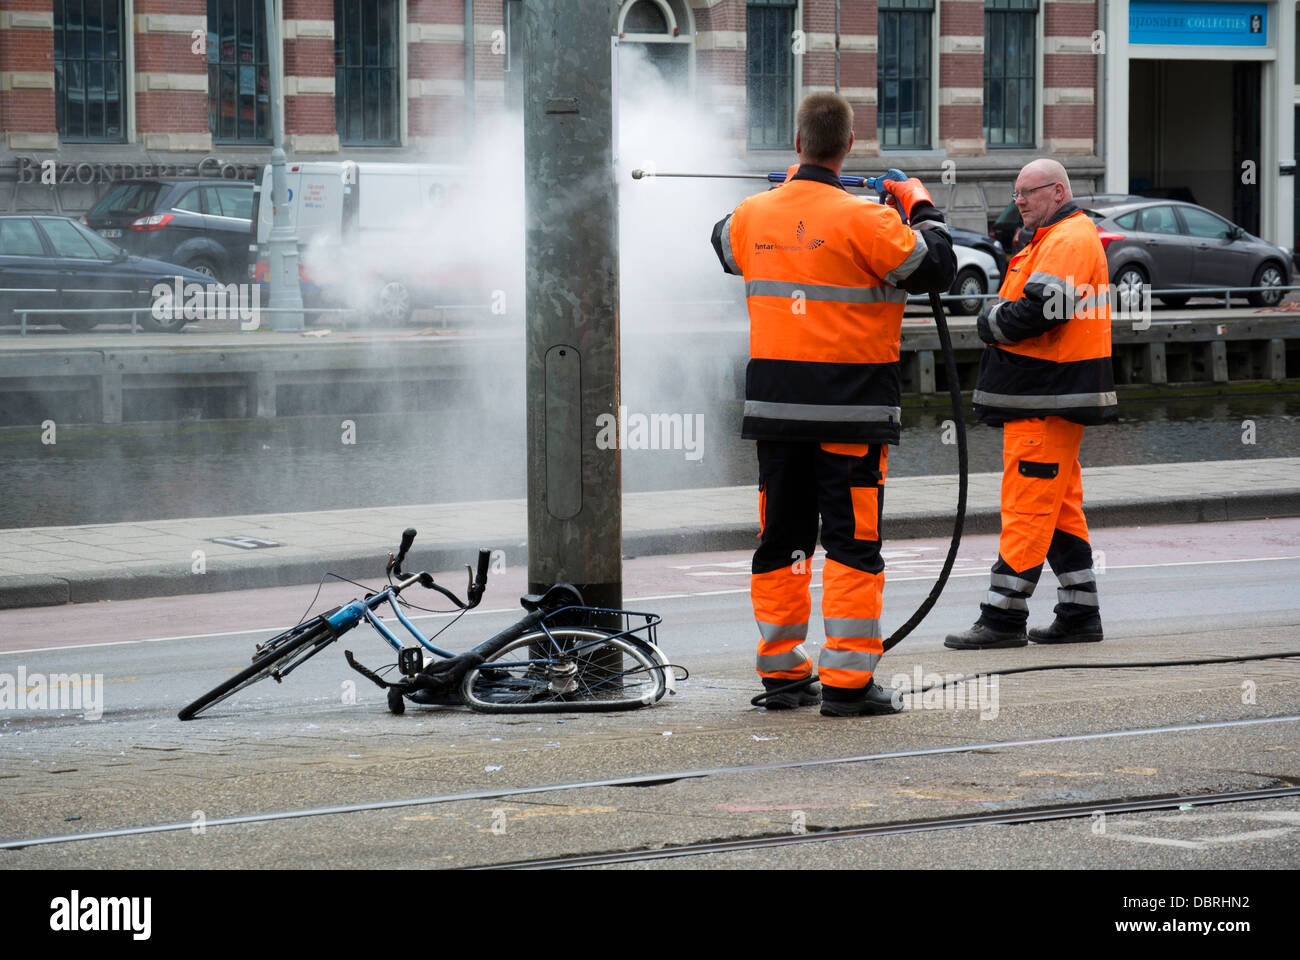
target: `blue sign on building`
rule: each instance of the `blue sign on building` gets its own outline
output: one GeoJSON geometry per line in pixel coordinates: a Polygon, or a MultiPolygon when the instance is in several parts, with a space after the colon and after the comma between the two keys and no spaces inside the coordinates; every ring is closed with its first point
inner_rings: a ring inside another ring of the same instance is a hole
{"type": "Polygon", "coordinates": [[[1262,3],[1188,2],[1160,2],[1156,0],[1134,0],[1130,4],[1129,29],[1129,44],[1154,44],[1267,47],[1267,5],[1262,3]]]}

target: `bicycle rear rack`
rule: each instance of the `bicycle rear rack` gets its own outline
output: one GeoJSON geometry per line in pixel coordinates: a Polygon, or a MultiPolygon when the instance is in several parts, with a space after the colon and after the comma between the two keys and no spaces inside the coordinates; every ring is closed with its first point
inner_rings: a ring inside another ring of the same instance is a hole
{"type": "Polygon", "coordinates": [[[657,614],[619,609],[577,605],[559,608],[549,613],[539,622],[538,627],[550,637],[550,628],[575,627],[617,631],[613,635],[618,638],[633,637],[645,641],[658,648],[657,629],[663,618],[657,614]]]}

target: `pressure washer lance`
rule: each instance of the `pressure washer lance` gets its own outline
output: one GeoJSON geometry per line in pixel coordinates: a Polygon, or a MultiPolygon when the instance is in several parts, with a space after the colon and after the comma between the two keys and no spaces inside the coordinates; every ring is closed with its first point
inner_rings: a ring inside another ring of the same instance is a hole
{"type": "MultiPolygon", "coordinates": [[[[929,613],[941,594],[955,562],[964,525],[968,490],[968,453],[964,414],[960,387],[951,340],[939,294],[930,292],[929,300],[943,355],[957,437],[959,476],[958,498],[950,546],[941,571],[929,594],[909,619],[883,642],[883,649],[887,652],[913,631],[929,613]]],[[[743,179],[759,179],[774,183],[785,183],[786,173],[750,174],[715,174],[663,173],[638,169],[632,171],[632,178],[638,180],[648,177],[743,179]]],[[[895,167],[876,177],[840,176],[842,186],[877,190],[882,203],[888,196],[883,184],[887,180],[906,181],[908,176],[895,167]]],[[[819,679],[815,675],[760,694],[751,699],[751,705],[761,706],[774,695],[807,687],[819,679]]]]}
{"type": "MultiPolygon", "coordinates": [[[[787,174],[778,172],[763,174],[658,172],[653,170],[635,169],[630,172],[634,180],[656,177],[683,178],[751,179],[760,180],[779,184],[785,182],[787,174]]],[[[843,186],[848,187],[877,189],[876,185],[867,183],[870,178],[851,176],[841,176],[840,181],[843,186]]],[[[885,176],[890,176],[894,171],[890,170],[885,176]]]]}

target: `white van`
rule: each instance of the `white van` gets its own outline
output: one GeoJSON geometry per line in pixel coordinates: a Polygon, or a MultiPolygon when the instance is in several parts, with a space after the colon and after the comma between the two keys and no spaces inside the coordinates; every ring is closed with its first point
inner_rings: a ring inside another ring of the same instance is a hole
{"type": "MultiPolygon", "coordinates": [[[[301,282],[305,305],[336,303],[363,309],[377,319],[393,323],[404,323],[416,307],[488,305],[493,290],[482,280],[490,254],[475,243],[458,242],[448,226],[471,217],[468,171],[451,165],[345,162],[294,162],[286,165],[289,219],[297,234],[301,282]]],[[[270,165],[266,165],[257,189],[254,219],[257,251],[253,280],[265,281],[269,255],[268,241],[273,225],[270,165]]]]}

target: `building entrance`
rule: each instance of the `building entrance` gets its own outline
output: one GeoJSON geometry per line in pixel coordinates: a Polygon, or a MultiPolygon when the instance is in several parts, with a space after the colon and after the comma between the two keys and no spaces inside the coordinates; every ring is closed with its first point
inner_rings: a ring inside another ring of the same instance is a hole
{"type": "Polygon", "coordinates": [[[1256,235],[1260,230],[1260,179],[1262,175],[1260,125],[1262,103],[1260,62],[1133,59],[1130,64],[1129,145],[1129,192],[1192,201],[1223,215],[1256,235]]]}

